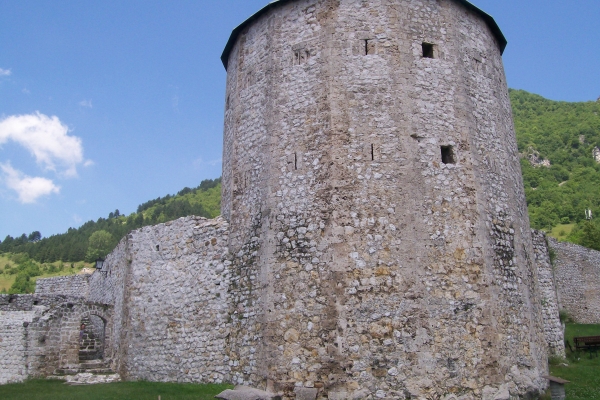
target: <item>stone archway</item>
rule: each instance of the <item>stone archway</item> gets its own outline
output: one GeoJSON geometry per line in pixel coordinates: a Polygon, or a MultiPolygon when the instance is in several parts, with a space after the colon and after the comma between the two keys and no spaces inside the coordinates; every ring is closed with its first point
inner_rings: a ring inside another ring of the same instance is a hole
{"type": "Polygon", "coordinates": [[[106,319],[92,313],[83,317],[80,322],[79,343],[79,364],[95,360],[100,360],[104,359],[106,323],[106,319]]]}

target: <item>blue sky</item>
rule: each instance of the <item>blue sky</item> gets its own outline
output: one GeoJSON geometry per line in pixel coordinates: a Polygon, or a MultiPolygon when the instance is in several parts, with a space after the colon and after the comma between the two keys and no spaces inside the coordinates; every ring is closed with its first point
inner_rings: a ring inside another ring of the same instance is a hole
{"type": "MultiPolygon", "coordinates": [[[[38,230],[45,236],[60,233],[118,209],[125,214],[133,212],[139,203],[198,185],[202,179],[215,178],[221,175],[222,128],[225,76],[220,55],[232,29],[268,2],[264,0],[124,0],[115,1],[61,0],[0,0],[0,241],[8,234],[16,236],[38,230]]],[[[495,18],[509,42],[504,58],[509,86],[530,91],[555,100],[576,101],[596,100],[600,95],[600,28],[600,2],[596,0],[473,0],[472,2],[495,18]]]]}

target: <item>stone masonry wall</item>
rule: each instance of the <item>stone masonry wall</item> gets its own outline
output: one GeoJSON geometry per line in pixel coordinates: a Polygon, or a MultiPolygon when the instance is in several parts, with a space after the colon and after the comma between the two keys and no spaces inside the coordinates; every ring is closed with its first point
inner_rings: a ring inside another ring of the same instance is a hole
{"type": "Polygon", "coordinates": [[[38,279],[36,282],[35,294],[46,295],[63,295],[79,297],[87,297],[89,293],[89,279],[90,275],[86,274],[79,274],[81,275],[62,276],[42,279],[38,279]]]}
{"type": "Polygon", "coordinates": [[[32,310],[33,305],[34,301],[34,296],[30,294],[0,294],[0,311],[28,311],[32,310]]]}
{"type": "Polygon", "coordinates": [[[576,322],[584,324],[600,324],[600,252],[567,242],[559,242],[553,238],[549,238],[550,247],[554,250],[554,272],[559,304],[561,309],[566,311],[576,322]]]}
{"type": "Polygon", "coordinates": [[[542,306],[544,323],[544,334],[549,347],[550,354],[565,357],[564,336],[564,331],[559,316],[559,308],[554,275],[554,270],[550,258],[550,253],[546,235],[540,231],[532,230],[532,235],[535,253],[535,259],[538,271],[538,282],[540,289],[540,301],[542,306]]]}
{"type": "Polygon", "coordinates": [[[131,278],[130,270],[131,264],[131,255],[129,252],[129,241],[133,236],[134,232],[127,235],[106,258],[103,269],[106,273],[94,272],[89,279],[90,287],[89,300],[93,302],[112,305],[113,309],[113,315],[111,328],[113,333],[112,348],[112,354],[108,355],[113,359],[113,369],[126,377],[126,363],[125,357],[127,350],[127,346],[123,344],[127,333],[124,328],[124,322],[128,316],[127,304],[125,300],[128,286],[131,278]]]}
{"type": "Polygon", "coordinates": [[[231,276],[235,279],[240,329],[233,329],[228,342],[231,350],[247,355],[231,370],[235,382],[271,387],[291,397],[296,387],[317,388],[332,399],[371,395],[392,399],[437,397],[449,392],[461,392],[465,398],[492,398],[508,391],[514,396],[533,395],[547,384],[541,376],[547,372],[547,355],[537,274],[507,87],[498,43],[481,16],[450,0],[298,0],[278,3],[243,28],[229,54],[224,135],[223,214],[230,222],[230,250],[246,259],[235,258],[231,276]],[[423,57],[423,43],[433,45],[433,58],[423,57]]]}
{"type": "Polygon", "coordinates": [[[27,326],[32,320],[35,313],[32,311],[0,311],[0,384],[19,382],[24,380],[28,377],[26,349],[27,351],[27,326]]]}
{"type": "Polygon", "coordinates": [[[197,382],[219,382],[230,381],[229,367],[238,361],[229,358],[224,343],[230,332],[228,324],[231,320],[227,303],[229,286],[229,266],[231,262],[227,260],[228,224],[222,219],[209,220],[198,217],[188,217],[163,224],[144,228],[130,233],[108,257],[105,263],[106,277],[96,272],[91,280],[90,300],[109,302],[115,306],[114,331],[115,357],[118,361],[118,369],[125,378],[158,381],[197,382]]]}

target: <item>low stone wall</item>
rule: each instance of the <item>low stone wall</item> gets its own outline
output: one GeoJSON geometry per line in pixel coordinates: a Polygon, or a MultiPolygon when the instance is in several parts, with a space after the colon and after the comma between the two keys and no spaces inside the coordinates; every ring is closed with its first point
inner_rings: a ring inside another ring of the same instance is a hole
{"type": "Polygon", "coordinates": [[[82,274],[78,275],[62,276],[42,279],[38,279],[36,282],[35,294],[46,295],[63,295],[81,297],[87,297],[89,293],[89,279],[90,275],[86,274],[82,274]]]}
{"type": "Polygon", "coordinates": [[[32,311],[0,311],[0,384],[19,382],[23,381],[28,377],[27,364],[27,356],[26,352],[27,346],[27,326],[32,320],[35,313],[32,311]]]}
{"type": "Polygon", "coordinates": [[[23,294],[0,294],[0,311],[28,311],[32,309],[34,301],[33,295],[23,294]]]}
{"type": "Polygon", "coordinates": [[[555,258],[553,264],[559,304],[576,322],[584,324],[600,324],[600,252],[566,242],[559,242],[553,238],[549,238],[550,247],[554,250],[555,258]]]}
{"type": "Polygon", "coordinates": [[[559,316],[559,308],[554,279],[554,274],[550,258],[546,235],[540,231],[532,230],[532,235],[534,250],[538,272],[538,283],[540,291],[542,308],[544,323],[544,335],[549,347],[549,354],[562,357],[565,357],[564,336],[564,331],[559,316]]]}

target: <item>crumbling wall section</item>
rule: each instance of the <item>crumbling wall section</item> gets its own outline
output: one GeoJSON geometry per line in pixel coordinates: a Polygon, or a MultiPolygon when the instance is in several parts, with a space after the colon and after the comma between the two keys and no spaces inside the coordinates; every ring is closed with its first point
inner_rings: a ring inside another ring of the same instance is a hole
{"type": "Polygon", "coordinates": [[[209,220],[199,217],[187,217],[162,224],[132,231],[106,259],[104,268],[106,276],[98,272],[92,277],[90,299],[107,301],[115,306],[115,356],[118,360],[118,369],[124,378],[157,381],[196,382],[224,382],[230,380],[230,365],[234,363],[225,351],[225,340],[229,333],[229,310],[227,302],[229,286],[228,235],[228,223],[220,218],[209,220]]]}
{"type": "Polygon", "coordinates": [[[58,369],[69,369],[78,368],[79,361],[80,339],[79,335],[81,320],[94,315],[106,321],[106,327],[104,341],[105,348],[111,349],[112,306],[104,304],[92,303],[80,301],[67,301],[49,307],[45,306],[36,306],[36,314],[28,326],[27,344],[28,368],[29,376],[39,378],[56,374],[58,369]]]}
{"type": "Polygon", "coordinates": [[[555,254],[554,262],[555,280],[560,308],[568,313],[577,323],[586,324],[600,324],[600,252],[570,243],[557,241],[553,238],[549,238],[549,243],[555,254]]]}
{"type": "Polygon", "coordinates": [[[544,232],[540,231],[532,230],[532,236],[535,254],[535,259],[538,271],[538,282],[541,298],[539,299],[542,306],[544,323],[544,334],[549,347],[550,354],[561,357],[565,357],[564,336],[564,332],[559,315],[559,307],[556,289],[553,267],[551,261],[547,238],[544,232]]]}
{"type": "Polygon", "coordinates": [[[121,240],[115,249],[106,257],[102,271],[96,271],[90,278],[90,284],[89,301],[99,303],[111,305],[113,308],[112,329],[112,346],[109,354],[105,351],[106,356],[112,358],[114,370],[125,376],[126,374],[126,367],[125,362],[127,351],[127,346],[123,345],[127,332],[123,328],[124,322],[127,318],[128,314],[126,299],[127,288],[131,278],[130,270],[131,264],[131,255],[129,251],[129,240],[135,232],[132,232],[121,240]]]}
{"type": "Polygon", "coordinates": [[[49,278],[39,279],[36,282],[35,294],[44,295],[62,295],[80,297],[86,298],[89,294],[89,282],[90,274],[80,274],[78,275],[62,276],[49,278]]]}
{"type": "Polygon", "coordinates": [[[0,384],[20,382],[24,380],[28,377],[27,361],[27,337],[28,333],[27,328],[28,324],[32,321],[35,313],[32,311],[0,311],[0,384]]]}

